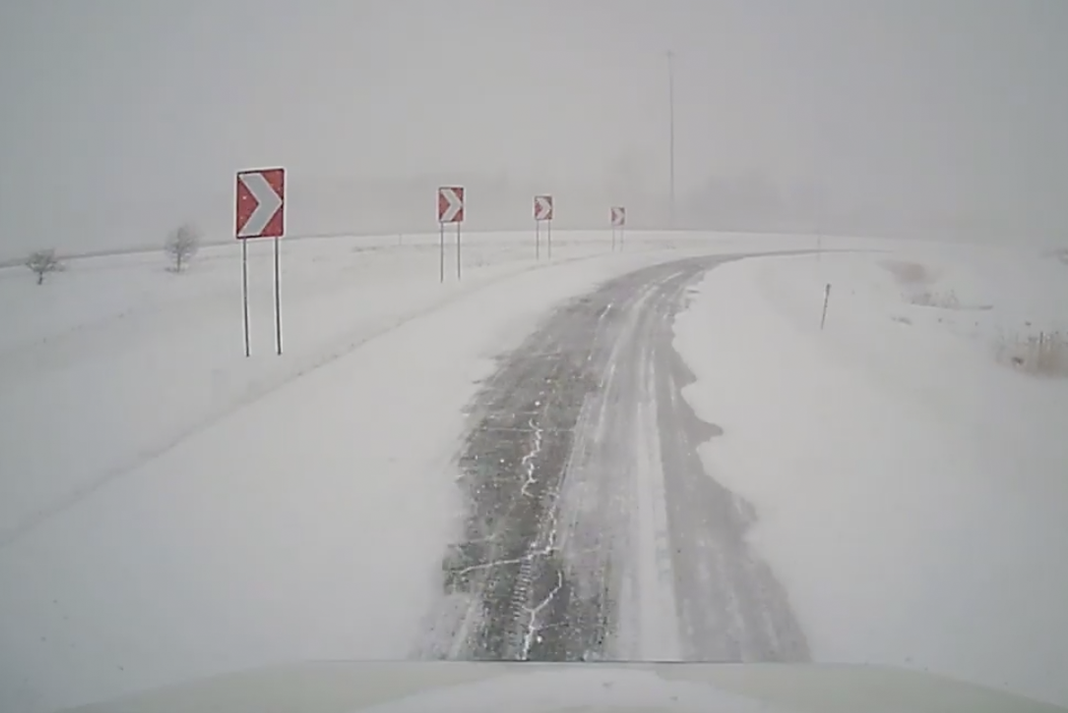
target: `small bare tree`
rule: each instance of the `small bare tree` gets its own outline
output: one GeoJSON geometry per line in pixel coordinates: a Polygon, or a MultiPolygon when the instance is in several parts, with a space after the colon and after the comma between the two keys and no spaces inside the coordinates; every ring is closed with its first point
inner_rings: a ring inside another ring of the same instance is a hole
{"type": "Polygon", "coordinates": [[[174,272],[181,272],[186,263],[197,253],[201,239],[199,231],[193,226],[189,224],[184,224],[168,235],[164,248],[166,253],[174,260],[174,272]]]}
{"type": "Polygon", "coordinates": [[[34,251],[27,259],[25,265],[37,275],[37,285],[43,284],[46,275],[52,272],[62,271],[65,267],[56,255],[54,249],[34,251]]]}

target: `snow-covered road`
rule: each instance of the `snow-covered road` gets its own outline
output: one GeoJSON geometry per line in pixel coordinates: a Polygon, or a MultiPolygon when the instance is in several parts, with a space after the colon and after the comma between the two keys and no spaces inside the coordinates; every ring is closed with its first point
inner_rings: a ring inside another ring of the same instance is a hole
{"type": "Polygon", "coordinates": [[[467,516],[463,537],[445,557],[447,595],[430,634],[431,651],[460,658],[560,660],[607,659],[729,661],[806,660],[807,646],[781,587],[769,569],[751,554],[744,536],[750,520],[743,505],[703,471],[695,449],[709,434],[681,397],[681,389],[691,378],[671,346],[672,323],[688,285],[729,256],[673,261],[632,272],[558,308],[516,350],[506,356],[470,406],[472,418],[460,461],[467,516]]]}

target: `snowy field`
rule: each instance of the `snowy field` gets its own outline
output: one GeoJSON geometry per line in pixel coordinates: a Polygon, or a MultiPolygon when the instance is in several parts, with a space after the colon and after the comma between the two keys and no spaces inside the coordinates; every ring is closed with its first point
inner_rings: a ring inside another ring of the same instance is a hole
{"type": "Polygon", "coordinates": [[[1068,706],[1068,444],[1068,373],[1062,336],[1068,328],[1068,266],[1055,258],[986,249],[912,247],[887,255],[849,254],[744,260],[713,271],[693,293],[691,309],[676,319],[676,347],[698,378],[684,393],[702,419],[721,426],[724,434],[703,446],[702,457],[709,474],[754,506],[759,520],[750,537],[788,590],[816,660],[869,662],[929,670],[1068,706]],[[824,331],[820,325],[826,285],[832,286],[824,331]]]}
{"type": "MultiPolygon", "coordinates": [[[[458,527],[454,459],[467,404],[501,352],[518,345],[551,306],[636,268],[689,255],[812,248],[816,240],[789,236],[628,234],[625,252],[612,254],[608,233],[554,234],[553,261],[535,261],[532,234],[465,235],[462,280],[458,282],[450,234],[444,284],[439,283],[437,235],[282,241],[283,356],[275,356],[270,242],[250,245],[252,358],[243,356],[239,249],[233,245],[204,249],[184,275],[170,274],[160,253],[78,259],[39,288],[25,268],[0,269],[0,671],[0,711],[40,713],[224,671],[311,659],[407,658],[436,592],[443,546],[458,527]]],[[[1068,267],[1054,260],[961,248],[903,247],[885,241],[823,240],[823,248],[878,248],[886,253],[741,260],[713,270],[677,323],[677,347],[699,378],[686,394],[701,417],[725,429],[701,454],[714,477],[753,503],[761,519],[753,540],[785,583],[818,660],[867,661],[926,668],[1068,705],[1068,582],[1068,438],[1068,381],[1029,375],[1027,336],[1064,333],[1068,267]],[[825,283],[833,284],[825,331],[819,325],[825,283]]]]}

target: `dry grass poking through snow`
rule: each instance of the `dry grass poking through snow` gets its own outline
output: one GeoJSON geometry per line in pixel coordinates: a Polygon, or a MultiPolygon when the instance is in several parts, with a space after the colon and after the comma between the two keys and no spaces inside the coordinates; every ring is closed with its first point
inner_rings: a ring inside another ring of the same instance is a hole
{"type": "Polygon", "coordinates": [[[1041,332],[1036,335],[1018,336],[1013,338],[1002,336],[996,346],[998,361],[1027,374],[1049,377],[1068,377],[1068,335],[1058,332],[1041,332]]]}
{"type": "MultiPolygon", "coordinates": [[[[1029,375],[1045,377],[1068,377],[1068,334],[1058,331],[1030,332],[1014,335],[1000,334],[993,340],[995,357],[999,363],[1029,375]]],[[[902,298],[908,304],[948,310],[986,311],[992,309],[993,305],[985,304],[970,305],[963,304],[953,289],[938,290],[932,289],[939,276],[937,272],[919,263],[904,261],[884,261],[879,264],[892,274],[898,284],[903,287],[902,298]]],[[[905,324],[911,324],[909,317],[892,317],[895,321],[905,324]]],[[[1067,252],[1058,257],[1064,259],[1068,258],[1067,252]]]]}
{"type": "Polygon", "coordinates": [[[961,309],[961,304],[955,292],[951,290],[944,292],[937,292],[926,290],[905,296],[911,304],[922,306],[956,310],[961,309]]]}

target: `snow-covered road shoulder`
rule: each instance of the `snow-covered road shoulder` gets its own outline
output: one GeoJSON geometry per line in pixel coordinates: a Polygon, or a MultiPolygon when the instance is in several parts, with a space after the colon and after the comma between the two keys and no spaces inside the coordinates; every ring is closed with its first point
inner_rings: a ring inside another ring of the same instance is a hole
{"type": "Polygon", "coordinates": [[[1067,327],[1057,309],[1068,303],[1068,273],[1059,261],[1036,257],[942,248],[901,254],[863,254],[751,259],[720,266],[695,290],[690,308],[675,319],[676,347],[698,379],[683,392],[699,417],[724,429],[701,449],[708,474],[753,504],[759,519],[749,538],[785,585],[817,661],[878,663],[924,669],[1068,705],[1068,561],[1061,546],[1068,534],[1068,380],[1033,374],[1033,336],[1048,343],[1067,327]],[[826,284],[832,284],[825,330],[819,330],[826,284]]]}

